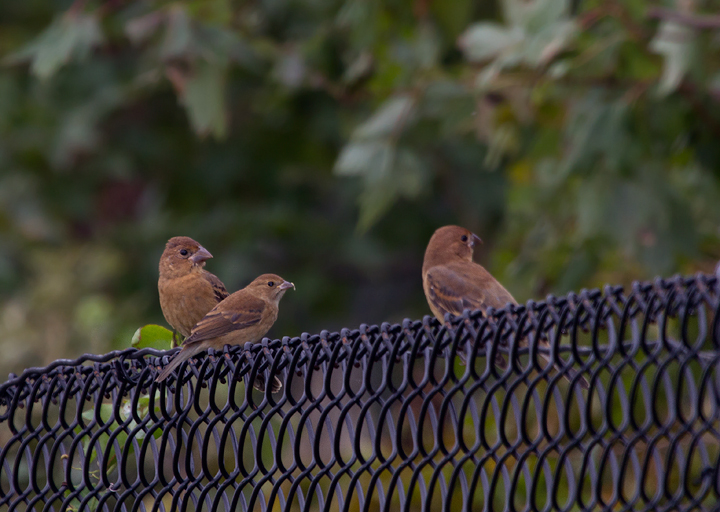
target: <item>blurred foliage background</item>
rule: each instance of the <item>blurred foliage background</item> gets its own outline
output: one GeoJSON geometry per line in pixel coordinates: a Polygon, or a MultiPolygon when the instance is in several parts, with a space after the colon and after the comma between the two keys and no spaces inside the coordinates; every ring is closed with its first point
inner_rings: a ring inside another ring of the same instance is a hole
{"type": "Polygon", "coordinates": [[[419,275],[424,249],[434,229],[449,222],[465,225],[486,240],[475,255],[521,301],[581,288],[712,269],[720,256],[720,28],[715,0],[566,0],[383,0],[183,0],[171,1],[11,0],[0,5],[0,376],[60,359],[126,347],[139,325],[164,322],[157,299],[157,262],[168,237],[190,235],[214,253],[207,267],[234,292],[262,272],[276,272],[298,285],[284,300],[272,337],[428,315],[419,275]]]}

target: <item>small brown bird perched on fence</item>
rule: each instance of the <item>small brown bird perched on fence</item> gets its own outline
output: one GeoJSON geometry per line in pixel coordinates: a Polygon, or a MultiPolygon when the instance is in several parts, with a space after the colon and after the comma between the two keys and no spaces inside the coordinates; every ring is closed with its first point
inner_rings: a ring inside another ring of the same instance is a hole
{"type": "Polygon", "coordinates": [[[228,296],[228,292],[220,279],[204,269],[206,260],[213,257],[203,246],[191,238],[182,236],[170,238],[160,259],[158,287],[161,307],[164,317],[171,326],[185,337],[189,336],[193,326],[205,316],[211,309],[228,296]]]}
{"type": "MultiPolygon", "coordinates": [[[[422,272],[424,290],[431,310],[441,323],[445,324],[445,314],[461,315],[465,309],[480,310],[485,313],[488,308],[501,309],[509,303],[518,305],[513,297],[484,267],[472,261],[473,250],[476,243],[481,241],[479,237],[465,228],[450,225],[437,229],[431,238],[425,253],[422,272]]],[[[564,375],[569,381],[576,374],[575,370],[567,370],[564,375]]],[[[588,388],[588,381],[581,376],[578,381],[582,387],[588,388]]],[[[540,346],[548,347],[548,342],[540,339],[540,346]]],[[[539,354],[545,359],[550,361],[549,355],[539,354]]],[[[505,362],[500,357],[498,362],[505,362]]]]}
{"type": "MultiPolygon", "coordinates": [[[[156,379],[157,383],[165,380],[176,367],[193,356],[210,348],[220,350],[226,345],[237,345],[259,341],[267,332],[277,319],[279,302],[288,288],[295,288],[293,284],[274,274],[262,274],[246,287],[230,295],[218,304],[193,327],[189,337],[184,341],[182,349],[156,379]]],[[[261,391],[265,390],[265,375],[258,374],[253,386],[261,391]]],[[[282,389],[282,383],[276,376],[270,388],[273,393],[282,389]]]]}

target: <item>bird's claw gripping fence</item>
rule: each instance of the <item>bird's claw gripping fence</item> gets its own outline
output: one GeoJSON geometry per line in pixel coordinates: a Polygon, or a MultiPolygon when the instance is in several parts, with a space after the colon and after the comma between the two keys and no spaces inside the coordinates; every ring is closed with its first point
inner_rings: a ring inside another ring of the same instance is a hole
{"type": "Polygon", "coordinates": [[[720,462],[718,311],[720,303],[716,277],[702,275],[635,284],[630,291],[610,287],[494,312],[487,318],[469,311],[445,329],[434,318],[277,340],[202,355],[177,369],[183,377],[157,384],[153,381],[169,356],[156,350],[130,350],[54,363],[45,369],[31,369],[0,386],[0,508],[12,510],[503,510],[718,510],[720,506],[720,462]],[[280,375],[285,385],[281,394],[261,394],[248,385],[258,371],[280,375]],[[589,381],[590,389],[581,389],[577,378],[570,384],[540,356],[539,338],[551,344],[546,353],[566,371],[575,369],[589,381]],[[506,370],[492,363],[500,353],[508,363],[506,370]]]}

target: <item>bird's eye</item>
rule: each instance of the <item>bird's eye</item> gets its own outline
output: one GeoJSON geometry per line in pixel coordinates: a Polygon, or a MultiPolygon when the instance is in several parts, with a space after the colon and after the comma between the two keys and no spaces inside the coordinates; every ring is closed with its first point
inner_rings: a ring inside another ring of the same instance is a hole
{"type": "Polygon", "coordinates": [[[269,287],[273,287],[275,285],[274,281],[269,281],[268,284],[269,287]]]}
{"type": "Polygon", "coordinates": [[[468,239],[467,235],[462,235],[461,238],[462,242],[467,242],[468,240],[468,239]]]}
{"type": "Polygon", "coordinates": [[[180,252],[180,253],[182,256],[186,256],[188,255],[188,251],[186,249],[182,249],[180,252]]]}

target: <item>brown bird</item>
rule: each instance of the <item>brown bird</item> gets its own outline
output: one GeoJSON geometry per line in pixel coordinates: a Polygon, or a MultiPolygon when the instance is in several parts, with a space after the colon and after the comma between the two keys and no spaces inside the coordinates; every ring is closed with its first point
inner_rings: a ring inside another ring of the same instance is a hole
{"type": "Polygon", "coordinates": [[[228,296],[228,292],[220,279],[204,269],[206,260],[212,258],[211,254],[196,241],[188,237],[174,237],[168,241],[160,260],[158,287],[161,307],[164,317],[171,326],[185,337],[189,336],[193,326],[205,316],[211,309],[228,296]]]}
{"type": "MultiPolygon", "coordinates": [[[[293,284],[274,274],[262,274],[246,287],[230,295],[218,304],[194,326],[189,337],[184,341],[182,349],[156,379],[157,383],[165,380],[176,367],[193,356],[210,348],[220,350],[225,345],[238,345],[260,340],[267,332],[277,319],[279,301],[289,288],[295,288],[293,284]]],[[[265,390],[265,375],[258,374],[253,386],[261,391],[265,390]]],[[[273,393],[282,389],[282,383],[276,376],[270,388],[273,393]]]]}
{"type": "MultiPolygon", "coordinates": [[[[504,308],[508,303],[518,305],[513,297],[484,267],[472,261],[473,250],[476,243],[482,242],[478,236],[464,228],[450,225],[437,229],[431,238],[425,253],[422,272],[424,290],[431,310],[441,323],[445,324],[445,314],[461,315],[465,309],[481,310],[484,314],[489,307],[497,309],[504,308]]],[[[573,370],[568,370],[564,375],[569,381],[577,373],[573,370]]],[[[579,380],[581,387],[588,388],[588,382],[582,376],[579,380]]],[[[496,362],[504,366],[506,361],[500,356],[496,362]]],[[[545,347],[549,346],[547,341],[540,340],[540,344],[545,347]]],[[[540,355],[550,362],[550,357],[544,353],[540,355]]]]}

